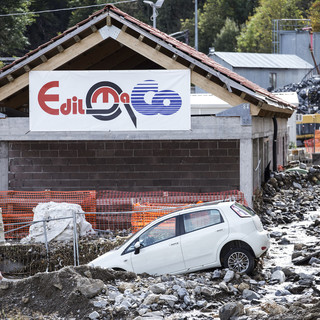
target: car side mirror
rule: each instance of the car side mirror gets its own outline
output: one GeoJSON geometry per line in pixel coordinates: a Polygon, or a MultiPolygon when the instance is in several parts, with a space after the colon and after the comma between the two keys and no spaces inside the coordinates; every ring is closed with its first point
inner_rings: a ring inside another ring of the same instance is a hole
{"type": "Polygon", "coordinates": [[[134,246],[135,250],[134,249],[134,254],[139,254],[140,252],[141,245],[140,241],[137,241],[134,246]]]}

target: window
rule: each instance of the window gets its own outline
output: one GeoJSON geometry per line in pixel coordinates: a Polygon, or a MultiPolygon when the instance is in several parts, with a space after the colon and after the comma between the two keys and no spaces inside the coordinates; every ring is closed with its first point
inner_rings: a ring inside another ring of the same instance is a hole
{"type": "Polygon", "coordinates": [[[275,89],[277,86],[277,73],[269,73],[269,84],[271,89],[275,89]]]}
{"type": "Polygon", "coordinates": [[[186,233],[190,232],[210,226],[224,222],[223,221],[223,219],[219,211],[215,209],[210,209],[212,210],[204,210],[191,213],[183,215],[183,219],[185,231],[186,233]]]}
{"type": "Polygon", "coordinates": [[[139,238],[140,243],[145,247],[162,241],[167,240],[176,236],[176,217],[169,219],[159,223],[148,230],[142,234],[139,238]]]}

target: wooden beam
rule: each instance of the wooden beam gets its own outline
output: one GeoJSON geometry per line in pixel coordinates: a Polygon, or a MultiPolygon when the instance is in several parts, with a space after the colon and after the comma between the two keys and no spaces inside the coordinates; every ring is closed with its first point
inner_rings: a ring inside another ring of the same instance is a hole
{"type": "Polygon", "coordinates": [[[25,65],[24,68],[25,72],[30,72],[31,69],[29,65],[25,65]]]}
{"type": "Polygon", "coordinates": [[[47,62],[48,60],[46,56],[45,55],[41,55],[40,58],[43,63],[47,62]]]}
{"type": "Polygon", "coordinates": [[[57,48],[60,54],[61,53],[65,50],[64,49],[62,45],[58,45],[57,48]]]}
{"type": "Polygon", "coordinates": [[[16,94],[12,96],[4,101],[3,105],[9,107],[16,109],[20,107],[25,104],[29,104],[29,93],[27,89],[20,91],[16,94]]]}
{"type": "MultiPolygon", "coordinates": [[[[134,56],[137,53],[127,48],[121,48],[121,49],[117,51],[113,51],[108,57],[107,59],[104,59],[94,64],[90,69],[93,70],[100,70],[98,69],[107,70],[118,69],[118,65],[122,63],[124,61],[126,61],[134,56]]],[[[124,68],[127,69],[127,67],[124,68]]]]}
{"type": "Polygon", "coordinates": [[[106,25],[108,26],[112,26],[111,16],[108,15],[106,18],[106,25]]]}
{"type": "Polygon", "coordinates": [[[146,58],[144,56],[140,55],[139,54],[135,52],[134,56],[130,57],[126,60],[121,63],[118,64],[117,67],[120,70],[126,69],[130,70],[135,68],[139,65],[145,61],[146,61],[146,58]]]}
{"type": "MultiPolygon", "coordinates": [[[[128,34],[122,31],[116,39],[128,47],[149,59],[153,61],[161,66],[166,69],[189,69],[187,67],[158,51],[128,34]]],[[[223,88],[219,85],[209,80],[205,77],[191,70],[191,82],[196,85],[218,97],[230,104],[230,105],[235,106],[242,103],[249,103],[245,100],[223,88]]]]}
{"type": "Polygon", "coordinates": [[[13,82],[15,80],[13,76],[10,74],[6,76],[8,77],[7,78],[9,82],[13,82]]]}
{"type": "Polygon", "coordinates": [[[69,70],[67,69],[76,70],[86,70],[105,59],[107,59],[113,52],[118,50],[120,49],[120,45],[118,42],[114,41],[109,41],[109,38],[107,41],[103,42],[103,44],[89,50],[84,54],[71,61],[66,65],[63,66],[63,70],[69,70]]]}
{"type": "MultiPolygon", "coordinates": [[[[56,55],[48,60],[47,62],[43,63],[32,69],[32,70],[36,71],[49,70],[54,70],[58,68],[72,59],[82,54],[97,44],[104,40],[98,31],[97,33],[89,34],[89,36],[83,39],[83,41],[76,43],[61,53],[56,55]]],[[[9,83],[4,86],[0,87],[0,101],[1,101],[9,97],[16,92],[29,85],[29,74],[25,73],[19,77],[14,80],[13,82],[9,83]]]]}

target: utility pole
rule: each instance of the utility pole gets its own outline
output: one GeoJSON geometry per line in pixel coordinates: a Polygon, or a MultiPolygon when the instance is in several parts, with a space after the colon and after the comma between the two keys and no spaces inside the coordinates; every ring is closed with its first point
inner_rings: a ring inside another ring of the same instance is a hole
{"type": "Polygon", "coordinates": [[[195,0],[195,49],[198,50],[198,0],[195,0]]]}
{"type": "Polygon", "coordinates": [[[151,19],[153,22],[153,27],[156,28],[156,17],[158,16],[158,12],[157,9],[161,8],[161,7],[163,4],[164,0],[157,0],[157,2],[155,3],[151,1],[144,0],[143,2],[150,5],[151,6],[153,10],[153,15],[152,13],[151,19]]]}

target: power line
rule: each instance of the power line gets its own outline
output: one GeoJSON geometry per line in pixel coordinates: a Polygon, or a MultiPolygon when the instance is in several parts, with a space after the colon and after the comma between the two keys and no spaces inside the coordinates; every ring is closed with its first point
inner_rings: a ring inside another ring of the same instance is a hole
{"type": "Polygon", "coordinates": [[[0,17],[15,16],[27,15],[32,14],[38,14],[56,12],[63,11],[67,11],[81,9],[97,7],[101,6],[105,6],[109,4],[120,4],[134,2],[138,1],[136,0],[127,0],[125,1],[120,1],[112,3],[98,4],[95,5],[81,6],[69,8],[65,8],[48,10],[39,11],[31,12],[25,12],[6,14],[0,14],[0,17]]]}

